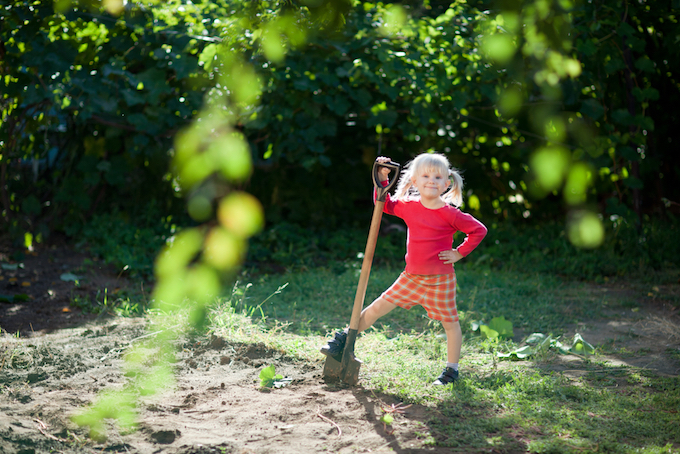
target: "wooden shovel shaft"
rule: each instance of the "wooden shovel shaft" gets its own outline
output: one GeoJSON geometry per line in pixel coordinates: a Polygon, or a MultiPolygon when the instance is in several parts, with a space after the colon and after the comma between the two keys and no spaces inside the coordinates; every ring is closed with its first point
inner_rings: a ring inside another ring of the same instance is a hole
{"type": "Polygon", "coordinates": [[[358,330],[360,321],[360,317],[362,310],[375,251],[384,207],[384,201],[376,201],[373,214],[367,242],[362,264],[361,272],[355,298],[349,326],[350,329],[358,330]]]}
{"type": "Polygon", "coordinates": [[[376,192],[376,199],[361,270],[345,345],[341,358],[334,356],[327,356],[324,367],[323,376],[329,379],[339,379],[348,384],[353,385],[357,383],[361,361],[354,356],[354,347],[358,332],[362,310],[374,255],[385,202],[386,195],[394,186],[398,180],[401,167],[399,164],[391,162],[387,163],[382,163],[375,162],[373,169],[373,181],[376,192]],[[396,171],[393,182],[385,186],[380,182],[379,167],[387,167],[396,171]]]}

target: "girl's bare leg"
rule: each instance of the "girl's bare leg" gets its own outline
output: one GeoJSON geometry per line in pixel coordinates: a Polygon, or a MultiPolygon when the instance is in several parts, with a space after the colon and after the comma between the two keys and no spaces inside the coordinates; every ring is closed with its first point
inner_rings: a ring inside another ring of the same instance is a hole
{"type": "Polygon", "coordinates": [[[369,306],[362,311],[359,325],[358,332],[362,332],[374,324],[376,320],[385,315],[397,307],[397,306],[382,298],[378,298],[369,306]]]}
{"type": "Polygon", "coordinates": [[[462,331],[459,322],[442,322],[442,325],[445,331],[447,339],[447,362],[455,364],[459,362],[462,344],[462,331]]]}

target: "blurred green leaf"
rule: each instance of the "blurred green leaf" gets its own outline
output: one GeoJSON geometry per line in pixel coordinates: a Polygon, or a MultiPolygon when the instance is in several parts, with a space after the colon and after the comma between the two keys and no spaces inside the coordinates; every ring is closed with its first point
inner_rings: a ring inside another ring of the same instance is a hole
{"type": "Polygon", "coordinates": [[[516,49],[511,35],[498,33],[484,37],[482,44],[483,50],[491,59],[500,64],[504,64],[510,61],[514,56],[516,49]]]}
{"type": "Polygon", "coordinates": [[[576,211],[571,214],[567,227],[567,231],[569,239],[575,246],[582,248],[591,249],[600,246],[604,240],[604,227],[600,218],[595,213],[587,211],[576,211]]]}
{"type": "Polygon", "coordinates": [[[565,148],[556,146],[544,147],[536,151],[532,156],[530,161],[532,170],[541,186],[547,191],[552,191],[559,188],[563,181],[568,168],[570,155],[565,148]]]}
{"type": "Polygon", "coordinates": [[[593,180],[593,170],[585,164],[579,163],[571,167],[568,174],[563,192],[565,199],[569,205],[575,205],[585,203],[587,199],[587,191],[593,180]]]}
{"type": "Polygon", "coordinates": [[[259,232],[264,227],[264,215],[260,202],[253,196],[243,192],[237,192],[231,194],[220,201],[217,215],[220,222],[223,226],[238,236],[245,239],[259,232]]]}

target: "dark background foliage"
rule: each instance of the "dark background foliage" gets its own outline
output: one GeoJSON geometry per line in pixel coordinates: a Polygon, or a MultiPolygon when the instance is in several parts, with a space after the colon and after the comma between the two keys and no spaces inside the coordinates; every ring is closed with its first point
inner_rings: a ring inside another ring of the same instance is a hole
{"type": "MultiPolygon", "coordinates": [[[[229,113],[252,147],[253,173],[239,187],[255,195],[265,207],[267,230],[254,240],[250,257],[279,262],[287,255],[304,256],[306,239],[310,253],[333,256],[340,249],[332,231],[362,232],[370,215],[370,167],[379,153],[404,163],[423,151],[444,152],[466,179],[465,209],[500,231],[499,238],[518,229],[547,225],[569,247],[563,234],[568,212],[586,209],[600,213],[612,252],[624,229],[632,229],[630,242],[648,250],[649,231],[677,234],[679,156],[675,153],[678,91],[678,19],[672,12],[678,1],[554,3],[544,12],[532,1],[490,2],[396,2],[402,9],[374,2],[339,2],[341,15],[330,18],[342,27],[320,27],[301,44],[289,33],[284,41],[289,48],[284,57],[275,60],[260,47],[264,35],[251,32],[276,18],[289,17],[301,28],[319,21],[323,12],[291,1],[247,2],[223,0],[152,8],[129,2],[119,16],[83,2],[63,11],[48,1],[17,1],[0,8],[1,107],[0,158],[3,230],[23,242],[27,233],[40,241],[56,231],[96,244],[95,226],[107,219],[110,225],[156,226],[153,236],[161,245],[176,227],[195,222],[185,215],[187,202],[200,196],[212,201],[221,190],[211,177],[191,188],[183,187],[172,169],[176,134],[193,120],[201,107],[233,95],[224,69],[231,55],[239,55],[254,68],[262,90],[259,103],[229,113]],[[546,148],[566,155],[554,187],[542,187],[531,163],[538,150],[546,148]],[[495,60],[485,40],[497,36],[511,40],[513,49],[495,60]],[[394,11],[403,12],[398,32],[385,26],[394,11]],[[566,74],[569,64],[555,55],[580,61],[580,74],[566,74]],[[249,20],[235,22],[236,12],[249,20]],[[512,16],[523,26],[512,27],[512,16]]],[[[677,240],[661,247],[674,252],[677,240]]]]}

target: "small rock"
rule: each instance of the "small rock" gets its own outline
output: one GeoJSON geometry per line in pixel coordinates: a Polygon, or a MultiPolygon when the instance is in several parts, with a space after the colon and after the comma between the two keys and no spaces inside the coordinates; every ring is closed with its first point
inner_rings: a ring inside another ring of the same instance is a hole
{"type": "Polygon", "coordinates": [[[180,436],[181,434],[179,430],[163,430],[157,431],[152,433],[151,436],[154,441],[161,444],[170,444],[174,442],[176,438],[180,436]]]}
{"type": "Polygon", "coordinates": [[[210,343],[210,346],[212,349],[219,350],[223,349],[226,345],[226,343],[224,339],[220,337],[213,337],[210,343]]]}

